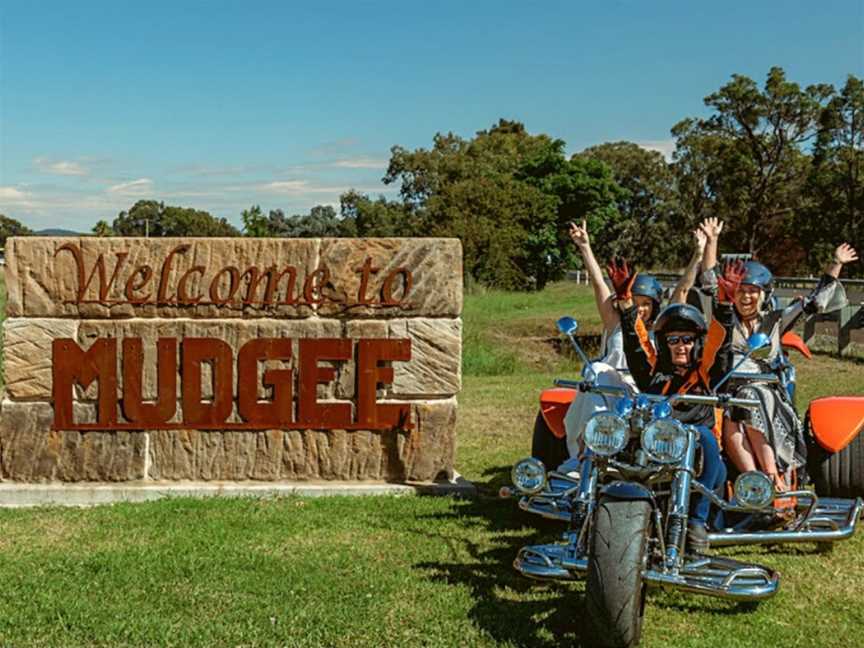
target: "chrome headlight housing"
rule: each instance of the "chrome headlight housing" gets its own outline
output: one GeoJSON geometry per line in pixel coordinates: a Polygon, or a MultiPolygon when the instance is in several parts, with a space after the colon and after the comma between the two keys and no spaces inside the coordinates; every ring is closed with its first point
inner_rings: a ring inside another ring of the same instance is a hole
{"type": "Polygon", "coordinates": [[[513,467],[511,471],[511,478],[514,485],[517,489],[527,494],[532,495],[541,491],[546,483],[546,469],[543,463],[539,460],[533,457],[528,457],[517,462],[513,467]]]}
{"type": "Polygon", "coordinates": [[[661,464],[674,464],[679,462],[683,459],[687,449],[689,434],[683,425],[675,419],[669,418],[663,418],[651,422],[643,431],[641,437],[642,448],[650,459],[661,464]]]}
{"type": "Polygon", "coordinates": [[[755,510],[766,508],[771,504],[775,496],[774,485],[770,477],[760,471],[749,471],[739,475],[734,484],[734,494],[737,504],[744,508],[755,510]]]}
{"type": "Polygon", "coordinates": [[[600,456],[611,456],[619,452],[626,446],[629,435],[629,428],[627,423],[623,418],[607,412],[601,412],[593,416],[585,426],[584,436],[585,444],[591,451],[600,456]]]}

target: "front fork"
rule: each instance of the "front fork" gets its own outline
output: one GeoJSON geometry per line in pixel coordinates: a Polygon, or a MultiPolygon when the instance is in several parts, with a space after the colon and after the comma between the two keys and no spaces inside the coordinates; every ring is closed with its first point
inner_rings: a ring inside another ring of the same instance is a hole
{"type": "Polygon", "coordinates": [[[677,470],[671,486],[671,497],[667,531],[665,558],[666,569],[675,570],[680,566],[686,539],[686,531],[689,514],[692,485],[696,453],[696,448],[699,442],[698,431],[689,427],[688,447],[685,457],[677,470]]]}
{"type": "Polygon", "coordinates": [[[597,470],[593,460],[593,453],[586,449],[580,464],[579,473],[581,477],[578,490],[572,501],[571,523],[567,534],[574,549],[580,554],[584,553],[587,549],[587,530],[589,526],[587,522],[593,513],[596,501],[597,470]]]}

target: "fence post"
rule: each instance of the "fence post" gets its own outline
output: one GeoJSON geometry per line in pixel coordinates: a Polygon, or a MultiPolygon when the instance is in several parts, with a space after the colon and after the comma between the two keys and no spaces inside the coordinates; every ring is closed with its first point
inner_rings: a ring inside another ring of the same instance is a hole
{"type": "Polygon", "coordinates": [[[851,334],[852,329],[856,328],[860,317],[862,316],[863,307],[849,305],[842,308],[839,314],[838,325],[838,355],[842,356],[844,351],[850,342],[851,334]]]}
{"type": "Polygon", "coordinates": [[[816,317],[810,317],[805,320],[804,331],[804,342],[809,344],[810,340],[811,340],[815,333],[816,317]]]}

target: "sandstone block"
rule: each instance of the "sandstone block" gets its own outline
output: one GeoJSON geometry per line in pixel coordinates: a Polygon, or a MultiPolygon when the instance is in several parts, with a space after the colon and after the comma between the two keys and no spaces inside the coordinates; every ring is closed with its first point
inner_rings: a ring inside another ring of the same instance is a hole
{"type": "Polygon", "coordinates": [[[411,431],[407,439],[407,447],[404,452],[406,471],[406,481],[430,481],[440,479],[452,479],[454,472],[454,465],[456,442],[455,430],[457,405],[455,398],[441,400],[430,400],[412,404],[412,416],[416,427],[411,431]]]}
{"type": "MultiPolygon", "coordinates": [[[[460,319],[434,318],[413,318],[401,320],[358,320],[346,322],[346,333],[351,337],[411,339],[411,360],[407,362],[393,362],[394,382],[384,389],[379,389],[379,396],[385,395],[389,398],[423,398],[452,396],[461,390],[461,341],[462,327],[460,319]]],[[[354,363],[348,363],[341,368],[336,388],[336,397],[341,398],[353,398],[356,388],[356,372],[354,363]]]]}
{"type": "Polygon", "coordinates": [[[412,397],[427,398],[439,395],[453,395],[461,390],[461,374],[462,332],[461,319],[438,319],[414,318],[404,321],[404,329],[401,322],[394,322],[391,326],[390,337],[408,337],[411,341],[412,357],[409,363],[396,363],[394,367],[394,382],[388,393],[390,397],[412,397]]]}
{"type": "MultiPolygon", "coordinates": [[[[0,472],[2,478],[26,482],[49,481],[125,481],[142,479],[144,475],[146,433],[57,431],[51,430],[53,411],[49,403],[24,403],[5,400],[0,413],[0,472]]],[[[82,421],[93,420],[93,408],[76,405],[76,416],[82,421]]]]}
{"type": "Polygon", "coordinates": [[[286,431],[172,431],[151,432],[149,477],[153,479],[178,480],[403,480],[406,474],[404,458],[399,455],[407,448],[404,439],[406,433],[394,431],[380,432],[335,430],[325,431],[296,430],[286,431]]]}
{"type": "Polygon", "coordinates": [[[384,318],[414,316],[458,316],[462,309],[462,248],[458,239],[322,239],[320,254],[321,263],[330,269],[329,301],[318,306],[318,313],[324,316],[384,318]],[[361,295],[360,285],[364,267],[368,267],[365,294],[361,295]]]}
{"type": "Polygon", "coordinates": [[[4,362],[5,382],[8,395],[13,399],[35,399],[50,400],[52,387],[52,341],[57,338],[76,338],[78,329],[78,322],[74,320],[34,318],[10,318],[3,323],[4,337],[4,362]]]}
{"type": "Polygon", "coordinates": [[[305,318],[317,311],[321,316],[353,317],[457,316],[462,309],[461,245],[457,239],[330,239],[166,238],[28,237],[8,239],[6,275],[8,297],[7,312],[9,316],[107,318],[140,317],[251,318],[264,317],[305,318]]]}

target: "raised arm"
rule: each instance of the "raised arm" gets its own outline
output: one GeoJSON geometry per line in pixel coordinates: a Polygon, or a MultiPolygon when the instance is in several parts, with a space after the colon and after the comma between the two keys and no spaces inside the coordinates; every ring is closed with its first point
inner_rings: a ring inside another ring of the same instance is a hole
{"type": "Polygon", "coordinates": [[[693,231],[694,241],[694,250],[689,263],[674,289],[671,296],[670,303],[686,303],[689,290],[693,287],[697,276],[701,268],[701,263],[703,259],[707,240],[707,236],[701,224],[697,229],[693,231]]]}
{"type": "Polygon", "coordinates": [[[639,389],[644,390],[650,386],[654,365],[654,359],[647,353],[645,341],[640,336],[640,328],[644,333],[644,327],[637,327],[638,310],[634,303],[631,290],[637,274],[635,270],[631,270],[626,260],[620,259],[613,259],[607,267],[607,272],[610,278],[615,294],[615,300],[620,316],[624,350],[629,370],[639,389]]]}
{"type": "Polygon", "coordinates": [[[784,333],[795,325],[800,316],[806,313],[810,315],[825,311],[832,299],[839,285],[838,281],[843,265],[858,260],[857,252],[846,242],[836,248],[833,260],[826,265],[824,273],[816,287],[802,300],[797,300],[783,310],[780,320],[780,331],[784,333]]]}
{"type": "Polygon", "coordinates": [[[702,261],[702,271],[713,270],[717,265],[718,260],[717,256],[719,237],[724,227],[724,222],[715,217],[711,217],[704,220],[700,227],[705,233],[707,238],[702,261]]]}
{"type": "Polygon", "coordinates": [[[834,279],[838,279],[842,270],[843,265],[856,261],[858,257],[856,250],[847,243],[842,243],[835,251],[833,260],[828,263],[824,271],[826,275],[833,277],[834,279]]]}
{"type": "Polygon", "coordinates": [[[730,371],[733,365],[733,355],[732,342],[735,319],[733,301],[745,275],[744,263],[739,260],[726,265],[722,274],[718,276],[718,288],[712,307],[713,317],[710,325],[703,352],[701,369],[709,384],[713,386],[730,371]]]}
{"type": "Polygon", "coordinates": [[[591,249],[586,220],[582,219],[581,227],[571,222],[569,232],[570,236],[583,259],[588,276],[594,291],[596,305],[605,330],[611,333],[619,323],[619,317],[613,303],[612,293],[604,280],[602,271],[591,249]]]}

